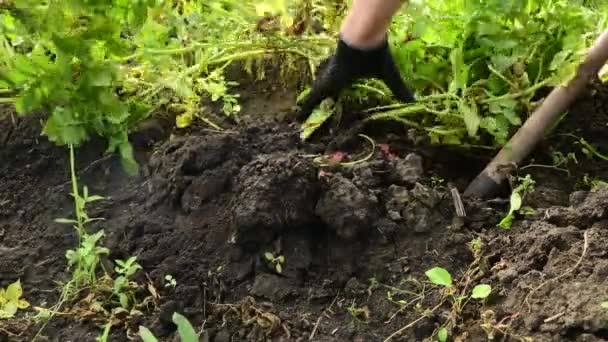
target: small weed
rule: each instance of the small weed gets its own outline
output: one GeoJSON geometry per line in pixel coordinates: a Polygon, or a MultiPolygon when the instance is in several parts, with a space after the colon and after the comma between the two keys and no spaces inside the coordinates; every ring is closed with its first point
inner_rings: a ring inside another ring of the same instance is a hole
{"type": "Polygon", "coordinates": [[[129,294],[126,290],[128,287],[129,280],[136,272],[142,268],[139,264],[136,263],[136,257],[131,257],[125,261],[121,260],[116,260],[116,265],[115,270],[119,275],[114,281],[112,291],[114,295],[118,297],[120,304],[123,308],[128,309],[130,303],[129,294]]]}
{"type": "Polygon", "coordinates": [[[101,335],[97,337],[96,338],[96,342],[107,342],[109,337],[109,334],[111,330],[112,324],[113,323],[109,322],[104,325],[104,329],[101,335]]]}
{"type": "Polygon", "coordinates": [[[513,320],[519,316],[519,313],[513,314],[514,315],[505,316],[501,321],[497,321],[495,312],[491,310],[487,310],[481,314],[481,322],[480,326],[486,334],[488,341],[492,341],[496,339],[497,335],[502,335],[504,340],[508,337],[513,340],[518,340],[522,342],[531,342],[534,340],[530,337],[520,336],[515,334],[511,331],[512,329],[511,325],[513,320]]]}
{"type": "Polygon", "coordinates": [[[445,183],[445,179],[441,177],[437,176],[433,176],[432,178],[431,176],[431,185],[433,189],[437,188],[441,186],[445,183]]]}
{"type": "Polygon", "coordinates": [[[582,183],[583,183],[585,188],[587,188],[592,192],[598,191],[599,190],[608,188],[608,182],[603,181],[603,180],[596,178],[592,178],[587,175],[586,174],[583,178],[582,183]]]}
{"type": "Polygon", "coordinates": [[[147,288],[153,296],[147,298],[141,303],[136,303],[135,291],[143,287],[131,281],[132,276],[142,267],[136,263],[136,257],[131,257],[126,260],[116,260],[115,272],[119,275],[114,280],[106,273],[98,279],[98,272],[103,270],[100,261],[102,256],[110,254],[110,250],[99,245],[104,233],[103,229],[91,234],[87,232],[85,228],[88,223],[100,220],[99,218],[90,218],[86,211],[86,205],[92,202],[102,200],[102,196],[90,196],[86,185],[80,194],[75,169],[74,149],[70,145],[70,163],[72,190],[72,196],[74,200],[75,212],[75,219],[60,218],[55,222],[73,225],[79,240],[78,248],[65,252],[69,267],[72,271],[72,278],[64,284],[59,300],[51,309],[39,309],[38,318],[46,321],[33,339],[36,340],[43,330],[48,322],[61,308],[66,303],[78,300],[68,312],[74,315],[95,313],[109,320],[101,336],[97,336],[97,341],[106,341],[112,325],[117,324],[115,313],[120,312],[127,313],[127,316],[134,314],[142,314],[139,309],[148,305],[154,296],[154,289],[147,288]]]}
{"type": "Polygon", "coordinates": [[[165,281],[166,281],[164,286],[166,287],[170,287],[174,288],[177,286],[177,282],[175,278],[171,275],[169,274],[165,276],[165,281]]]}
{"type": "MultiPolygon", "coordinates": [[[[452,311],[450,320],[455,321],[467,304],[471,299],[482,300],[488,297],[492,291],[492,287],[487,284],[478,284],[469,292],[466,291],[466,285],[464,290],[459,291],[453,283],[452,276],[446,269],[440,267],[436,267],[429,270],[425,273],[430,281],[434,284],[444,287],[446,291],[445,294],[447,297],[452,299],[452,311]]],[[[448,331],[447,327],[450,322],[448,322],[438,330],[437,337],[438,341],[447,341],[448,335],[448,331]]]]}
{"type": "Polygon", "coordinates": [[[522,207],[522,203],[525,195],[534,191],[535,182],[530,175],[526,175],[526,177],[518,177],[519,185],[514,188],[511,194],[510,201],[510,207],[509,212],[501,221],[498,225],[501,228],[506,229],[510,229],[512,225],[513,221],[515,217],[515,213],[519,211],[522,207]]]}
{"type": "Polygon", "coordinates": [[[285,262],[285,257],[281,255],[275,257],[273,253],[267,252],[264,255],[264,256],[267,262],[271,264],[277,273],[282,274],[283,268],[283,266],[285,262]]]}
{"type": "Polygon", "coordinates": [[[476,258],[481,255],[482,246],[482,242],[480,237],[477,237],[468,243],[469,250],[471,251],[476,258]]]}
{"type": "MultiPolygon", "coordinates": [[[[195,330],[187,318],[179,313],[175,312],[172,317],[172,321],[176,324],[179,337],[180,337],[181,342],[199,342],[199,337],[195,330]]],[[[157,342],[158,340],[152,333],[149,329],[140,325],[138,334],[144,342],[157,342]]]]}
{"type": "Polygon", "coordinates": [[[104,198],[100,196],[90,195],[86,186],[83,186],[82,196],[79,191],[78,182],[75,170],[75,159],[73,146],[70,146],[70,163],[72,192],[71,194],[74,200],[75,212],[76,219],[61,218],[54,220],[59,223],[72,224],[76,231],[80,242],[79,247],[75,250],[68,250],[65,255],[68,260],[68,266],[74,268],[71,281],[66,284],[67,298],[73,297],[81,288],[92,285],[96,282],[96,271],[99,264],[100,256],[109,254],[109,249],[97,246],[97,244],[104,234],[103,229],[93,234],[88,234],[85,229],[85,225],[91,222],[101,220],[100,218],[90,218],[86,211],[86,205],[104,198]]]}
{"type": "Polygon", "coordinates": [[[30,305],[27,301],[21,298],[23,293],[21,285],[20,280],[17,281],[9,285],[8,285],[6,289],[0,289],[0,319],[4,319],[11,318],[17,313],[18,309],[24,309],[29,307],[30,305]]]}
{"type": "Polygon", "coordinates": [[[354,299],[350,306],[347,307],[347,311],[350,315],[352,324],[355,326],[359,325],[359,324],[368,322],[370,318],[370,312],[368,307],[366,306],[361,307],[357,307],[354,301],[354,299]]]}

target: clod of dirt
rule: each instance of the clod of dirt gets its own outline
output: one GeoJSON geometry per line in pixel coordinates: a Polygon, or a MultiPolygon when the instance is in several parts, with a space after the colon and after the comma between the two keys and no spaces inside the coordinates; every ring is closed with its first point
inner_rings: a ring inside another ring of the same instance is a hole
{"type": "Polygon", "coordinates": [[[230,333],[225,329],[223,329],[216,334],[213,340],[215,342],[230,342],[231,336],[230,338],[230,333]]]}
{"type": "Polygon", "coordinates": [[[186,211],[192,210],[198,205],[221,190],[225,184],[222,177],[229,177],[239,169],[236,165],[229,164],[226,168],[221,167],[224,162],[230,163],[234,155],[241,153],[241,147],[235,149],[234,146],[239,146],[237,139],[229,135],[221,136],[178,138],[164,145],[150,157],[148,172],[151,176],[149,182],[150,196],[148,200],[148,205],[153,206],[167,199],[171,202],[176,204],[181,203],[186,211]],[[185,190],[194,182],[194,188],[190,190],[185,190]]]}
{"type": "Polygon", "coordinates": [[[314,210],[314,205],[318,196],[318,188],[315,169],[311,162],[303,159],[292,153],[287,155],[278,153],[267,155],[260,155],[242,168],[237,178],[235,189],[237,193],[232,202],[232,224],[236,243],[246,247],[253,247],[268,243],[274,239],[278,233],[288,229],[297,229],[311,224],[315,221],[314,210]]]}
{"type": "Polygon", "coordinates": [[[373,223],[378,216],[377,207],[377,198],[372,195],[366,194],[355,185],[348,179],[338,174],[329,179],[329,190],[322,195],[316,206],[315,212],[321,219],[326,226],[333,231],[340,237],[346,239],[352,239],[362,235],[369,231],[373,223]]]}
{"type": "Polygon", "coordinates": [[[589,192],[585,191],[577,191],[572,193],[571,193],[569,197],[569,202],[570,206],[575,207],[576,207],[582,204],[588,196],[589,192]]]}
{"type": "Polygon", "coordinates": [[[441,216],[437,215],[436,209],[440,203],[440,199],[437,193],[432,189],[417,182],[411,191],[399,186],[392,185],[389,189],[389,198],[386,204],[386,209],[390,218],[397,222],[401,222],[409,229],[419,233],[427,232],[433,229],[441,222],[441,216]]]}
{"type": "Polygon", "coordinates": [[[518,275],[517,271],[514,269],[510,268],[498,272],[497,275],[498,280],[503,284],[509,284],[515,280],[518,275]]]}
{"type": "Polygon", "coordinates": [[[224,168],[205,171],[202,176],[195,179],[192,182],[186,189],[181,197],[181,207],[186,212],[191,212],[201,207],[206,202],[218,194],[222,193],[226,189],[229,184],[231,174],[225,170],[224,168]]]}
{"type": "Polygon", "coordinates": [[[174,325],[172,321],[172,317],[175,312],[183,312],[183,304],[176,301],[169,301],[160,306],[159,322],[165,327],[170,327],[174,325]]]}
{"type": "Polygon", "coordinates": [[[564,191],[557,189],[547,187],[543,186],[537,186],[534,191],[526,195],[526,205],[527,205],[533,208],[547,208],[553,206],[567,206],[569,203],[569,198],[568,194],[564,191]]]}
{"type": "Polygon", "coordinates": [[[404,159],[398,158],[394,161],[394,169],[393,180],[396,184],[413,186],[414,185],[421,180],[424,172],[422,158],[418,155],[413,153],[409,153],[404,159]]]}
{"type": "Polygon", "coordinates": [[[256,276],[253,286],[250,292],[253,295],[274,301],[272,302],[280,302],[294,293],[294,291],[289,284],[288,279],[275,275],[264,273],[262,273],[256,276]]]}
{"type": "Polygon", "coordinates": [[[594,223],[608,218],[608,208],[605,203],[608,203],[608,189],[600,189],[594,192],[590,192],[580,204],[575,207],[554,207],[547,210],[545,216],[548,222],[561,226],[574,225],[580,228],[585,228],[589,227],[594,223]]]}

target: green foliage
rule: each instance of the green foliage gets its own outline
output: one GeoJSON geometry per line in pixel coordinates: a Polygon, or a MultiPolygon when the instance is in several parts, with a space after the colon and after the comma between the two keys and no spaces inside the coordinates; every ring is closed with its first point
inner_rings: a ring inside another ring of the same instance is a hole
{"type": "Polygon", "coordinates": [[[11,284],[5,289],[0,288],[0,319],[5,319],[12,318],[17,313],[18,309],[24,309],[29,307],[30,305],[27,301],[21,298],[23,293],[21,285],[20,280],[18,280],[11,284]]]}
{"type": "Polygon", "coordinates": [[[66,257],[68,260],[68,266],[73,268],[72,283],[74,291],[75,290],[88,285],[92,285],[97,281],[96,272],[99,265],[100,259],[101,256],[109,254],[109,250],[107,248],[98,246],[97,244],[105,233],[101,230],[93,234],[86,234],[81,237],[81,242],[79,246],[76,250],[71,250],[66,251],[66,257]]]}
{"type": "Polygon", "coordinates": [[[113,288],[112,290],[114,295],[118,297],[120,304],[123,308],[128,309],[130,305],[129,295],[127,291],[125,291],[128,286],[129,279],[139,270],[143,267],[136,263],[136,257],[131,257],[125,261],[121,260],[116,260],[116,265],[115,270],[119,275],[114,281],[113,288]]]}
{"type": "Polygon", "coordinates": [[[515,215],[522,207],[523,198],[524,198],[526,194],[532,192],[534,189],[535,182],[529,174],[525,177],[519,177],[519,184],[513,190],[510,197],[510,208],[508,213],[501,221],[498,225],[500,228],[507,229],[511,228],[515,215]]]}
{"type": "MultiPolygon", "coordinates": [[[[179,337],[182,342],[197,342],[200,340],[198,335],[189,321],[186,317],[176,312],[172,316],[173,323],[176,324],[179,337]]],[[[156,342],[158,341],[149,329],[140,325],[138,334],[144,342],[156,342]]]]}
{"type": "Polygon", "coordinates": [[[112,323],[110,322],[108,322],[104,327],[102,334],[100,336],[96,337],[96,342],[107,342],[109,337],[109,333],[110,333],[112,327],[112,323]]]}
{"type": "Polygon", "coordinates": [[[140,326],[139,329],[138,335],[141,337],[144,342],[155,342],[159,341],[157,339],[149,329],[143,326],[140,326]]]}
{"type": "Polygon", "coordinates": [[[283,269],[283,266],[285,262],[285,256],[281,255],[275,257],[273,253],[267,252],[264,255],[264,257],[268,263],[270,263],[274,268],[277,273],[281,274],[283,269]]]}
{"type": "MultiPolygon", "coordinates": [[[[431,283],[448,288],[452,288],[453,286],[452,278],[450,274],[446,269],[439,267],[435,267],[425,272],[431,283]]],[[[471,293],[470,298],[477,299],[483,299],[487,297],[491,292],[491,286],[486,284],[481,284],[474,287],[471,293]]],[[[466,299],[468,297],[461,297],[463,298],[458,300],[466,299]]]]}
{"type": "MultiPolygon", "coordinates": [[[[129,128],[161,108],[177,116],[177,127],[186,127],[197,117],[215,128],[221,128],[205,117],[210,110],[200,107],[200,99],[204,97],[218,104],[224,114],[234,116],[240,111],[238,97],[229,89],[237,84],[226,79],[224,70],[234,61],[243,61],[250,71],[253,61],[266,57],[271,53],[281,54],[285,69],[289,68],[293,57],[317,59],[334,42],[322,36],[311,37],[308,31],[295,35],[289,25],[297,13],[303,13],[300,3],[268,1],[264,2],[225,0],[196,1],[192,0],[111,0],[88,1],[82,0],[59,1],[16,0],[13,8],[0,10],[0,88],[16,92],[15,104],[20,114],[28,114],[39,110],[47,115],[43,131],[53,142],[78,146],[94,135],[107,138],[109,153],[118,152],[127,171],[135,174],[138,169],[128,137],[129,128]],[[279,26],[268,29],[256,29],[262,12],[281,16],[279,26]]],[[[309,14],[319,8],[307,7],[309,14]]]]}
{"type": "Polygon", "coordinates": [[[134,1],[117,0],[87,1],[82,0],[41,2],[34,0],[17,0],[15,5],[18,16],[12,16],[8,10],[2,13],[3,30],[5,43],[0,56],[0,80],[10,88],[18,91],[16,107],[19,114],[25,114],[41,109],[49,113],[43,132],[53,141],[61,145],[71,144],[78,145],[86,141],[91,134],[97,134],[109,140],[109,152],[118,151],[123,158],[126,170],[135,173],[137,169],[126,134],[134,109],[126,102],[121,100],[117,92],[121,77],[120,65],[115,61],[115,57],[129,53],[130,47],[127,40],[121,36],[135,34],[146,20],[148,6],[154,5],[155,1],[138,0],[134,1]]]}
{"type": "MultiPolygon", "coordinates": [[[[470,294],[468,294],[468,284],[464,286],[464,290],[459,290],[458,287],[453,284],[452,277],[446,269],[439,267],[435,267],[425,272],[428,278],[433,284],[441,286],[445,289],[444,295],[452,299],[452,312],[450,316],[454,318],[460,313],[469,301],[471,299],[484,299],[488,297],[492,290],[491,286],[487,284],[480,284],[475,286],[472,290],[470,294]]],[[[445,325],[440,328],[437,332],[437,341],[442,342],[448,340],[448,330],[445,325]]],[[[470,245],[478,244],[480,241],[478,242],[472,242],[470,245]]]]}
{"type": "Polygon", "coordinates": [[[175,312],[172,317],[173,322],[177,325],[179,335],[182,341],[183,342],[198,342],[198,335],[186,317],[176,312],[175,312]]]}
{"type": "Polygon", "coordinates": [[[444,327],[442,327],[438,332],[438,333],[437,337],[439,342],[446,342],[448,339],[448,332],[446,328],[444,327]]]}
{"type": "Polygon", "coordinates": [[[491,291],[491,286],[486,284],[481,284],[476,286],[475,286],[472,291],[471,298],[476,299],[482,299],[486,298],[490,295],[491,291]]]}
{"type": "Polygon", "coordinates": [[[608,12],[598,10],[595,5],[565,0],[489,0],[464,0],[448,1],[435,0],[431,1],[414,1],[394,20],[391,37],[393,51],[404,77],[411,83],[420,95],[417,104],[397,105],[382,109],[371,118],[398,120],[426,130],[433,142],[445,144],[469,143],[491,145],[503,145],[513,131],[519,127],[532,110],[540,90],[566,82],[572,77],[586,49],[603,29],[608,12]],[[422,104],[423,110],[410,110],[422,104]]]}
{"type": "Polygon", "coordinates": [[[68,266],[73,268],[73,273],[72,280],[67,287],[70,293],[74,293],[84,286],[93,285],[96,280],[96,272],[101,256],[109,254],[109,249],[97,245],[103,236],[105,231],[101,230],[93,234],[89,234],[85,229],[85,225],[93,221],[101,220],[97,218],[90,218],[86,211],[86,205],[90,203],[103,199],[101,196],[90,196],[87,187],[83,187],[83,191],[82,195],[80,194],[75,169],[75,159],[73,146],[70,145],[70,162],[72,193],[75,209],[75,219],[62,218],[54,220],[59,223],[72,224],[77,232],[79,240],[79,247],[75,250],[68,250],[65,255],[68,260],[68,266]]]}
{"type": "Polygon", "coordinates": [[[302,125],[302,131],[300,135],[302,140],[306,140],[320,127],[330,118],[335,114],[336,110],[336,105],[333,100],[329,99],[325,99],[317,108],[315,108],[309,117],[305,121],[302,125]]]}
{"type": "Polygon", "coordinates": [[[166,275],[165,278],[166,284],[165,282],[165,287],[171,287],[175,288],[177,285],[177,280],[171,275],[166,275]]]}
{"type": "Polygon", "coordinates": [[[434,284],[443,286],[448,287],[452,286],[452,279],[450,273],[445,269],[440,267],[436,267],[434,268],[429,270],[425,272],[430,281],[434,284]]]}

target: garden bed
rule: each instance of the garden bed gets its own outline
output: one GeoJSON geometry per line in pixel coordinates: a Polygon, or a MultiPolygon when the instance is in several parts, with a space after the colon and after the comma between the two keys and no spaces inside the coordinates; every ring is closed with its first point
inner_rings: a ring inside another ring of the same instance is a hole
{"type": "Polygon", "coordinates": [[[467,152],[421,144],[403,134],[370,136],[374,145],[363,136],[327,137],[301,143],[298,125],[272,118],[272,112],[282,112],[294,95],[270,90],[264,95],[243,98],[243,112],[252,114],[262,105],[266,119],[248,119],[219,133],[193,125],[187,132],[162,130],[155,143],[137,148],[142,174],[132,178],[123,173],[119,160],[103,156],[104,143],[92,142],[76,152],[77,174],[90,193],[106,197],[90,206],[88,215],[105,219],[88,226],[89,233],[102,229],[106,232],[100,243],[111,251],[101,262],[111,276],[115,260],[136,256],[142,270],[136,273],[138,312],[105,312],[105,299],[83,292],[75,303],[65,303],[47,323],[34,314],[57,303],[61,291],[56,282],[67,282],[71,276],[64,253],[79,244],[73,227],[53,221],[58,217],[73,217],[68,149],[55,146],[39,135],[40,123],[36,117],[22,118],[6,115],[0,123],[0,287],[20,279],[29,307],[10,320],[0,321],[0,341],[20,341],[94,341],[108,321],[113,322],[108,341],[126,341],[136,336],[140,324],[147,327],[162,341],[171,341],[177,335],[171,317],[174,312],[182,312],[201,333],[201,341],[383,341],[396,332],[393,341],[420,341],[435,335],[440,327],[447,325],[451,341],[486,341],[489,335],[504,341],[599,341],[608,339],[608,313],[600,304],[608,299],[608,228],[608,191],[599,186],[591,193],[588,179],[608,177],[605,161],[586,158],[572,137],[559,134],[563,131],[584,138],[601,151],[608,145],[608,89],[604,86],[593,86],[535,154],[534,164],[551,164],[551,152],[576,153],[578,163],[568,162],[569,174],[551,167],[529,167],[519,175],[532,174],[537,189],[524,202],[535,212],[518,218],[509,231],[496,227],[509,208],[508,200],[479,201],[463,199],[466,217],[456,215],[451,186],[462,190],[492,156],[492,152],[467,152]],[[454,297],[428,282],[425,271],[440,266],[451,272],[456,293],[466,293],[479,282],[492,285],[492,294],[484,300],[469,300],[463,308],[451,304],[454,297]],[[318,164],[320,155],[326,155],[324,167],[318,164]]]}

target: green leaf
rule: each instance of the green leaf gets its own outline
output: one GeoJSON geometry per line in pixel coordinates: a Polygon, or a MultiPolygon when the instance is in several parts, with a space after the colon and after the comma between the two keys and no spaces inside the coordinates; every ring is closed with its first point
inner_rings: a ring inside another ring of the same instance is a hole
{"type": "Polygon", "coordinates": [[[119,299],[120,303],[123,308],[128,308],[129,306],[129,299],[127,295],[123,293],[120,293],[119,295],[119,299]]]}
{"type": "Polygon", "coordinates": [[[111,86],[113,81],[112,76],[112,74],[107,70],[102,70],[104,69],[100,70],[94,71],[88,73],[88,75],[89,83],[88,81],[89,86],[98,87],[109,87],[111,86]]]}
{"type": "Polygon", "coordinates": [[[511,214],[520,209],[522,205],[522,197],[519,192],[514,192],[511,194],[510,201],[510,209],[509,213],[511,214]]]}
{"type": "Polygon", "coordinates": [[[176,126],[179,128],[185,128],[190,126],[194,118],[193,113],[189,111],[182,114],[176,116],[176,126]]]}
{"type": "Polygon", "coordinates": [[[440,267],[436,267],[434,268],[429,270],[425,273],[429,279],[433,284],[440,285],[448,287],[452,287],[452,279],[450,273],[445,269],[440,267]]]}
{"type": "Polygon", "coordinates": [[[324,123],[335,113],[334,103],[331,99],[327,99],[321,103],[319,107],[315,109],[302,125],[302,131],[300,136],[302,140],[306,140],[324,123]]]}
{"type": "Polygon", "coordinates": [[[118,146],[119,151],[121,158],[121,164],[126,173],[132,176],[139,174],[139,166],[134,156],[133,148],[129,141],[125,138],[118,146]]]}
{"type": "Polygon", "coordinates": [[[92,195],[94,196],[90,196],[86,197],[86,202],[88,203],[97,201],[105,199],[104,197],[97,195],[92,195]]]}
{"type": "Polygon", "coordinates": [[[50,140],[61,145],[66,145],[71,144],[77,146],[84,142],[88,137],[87,131],[79,120],[76,118],[77,114],[68,109],[61,107],[56,107],[47,121],[42,133],[47,135],[50,140]]]}
{"type": "Polygon", "coordinates": [[[514,215],[512,214],[508,214],[499,222],[498,226],[503,229],[510,229],[512,225],[514,219],[514,215]]]}
{"type": "Polygon", "coordinates": [[[264,255],[265,259],[269,261],[272,261],[274,258],[273,254],[269,252],[266,252],[264,255]]]}
{"type": "Polygon", "coordinates": [[[17,303],[12,301],[10,301],[0,308],[0,319],[13,318],[16,313],[18,310],[17,303]]]}
{"type": "Polygon", "coordinates": [[[607,309],[608,311],[608,301],[605,301],[600,304],[600,305],[603,309],[607,309]]]}
{"type": "Polygon", "coordinates": [[[98,336],[96,339],[97,342],[107,342],[109,335],[109,334],[111,330],[112,324],[113,323],[109,322],[104,326],[104,329],[102,333],[102,335],[98,336]]]}
{"type": "Polygon", "coordinates": [[[554,71],[557,70],[563,66],[565,62],[572,53],[573,52],[568,50],[565,50],[558,52],[554,57],[550,64],[549,69],[554,71]]]}
{"type": "Polygon", "coordinates": [[[447,342],[448,338],[448,332],[446,328],[444,327],[442,327],[438,332],[438,333],[437,337],[439,342],[447,342]]]}
{"type": "Polygon", "coordinates": [[[487,298],[490,294],[492,290],[491,286],[486,284],[481,284],[479,285],[478,285],[473,288],[471,298],[478,299],[483,299],[487,298]]]}
{"type": "Polygon", "coordinates": [[[149,329],[143,326],[139,326],[139,330],[138,335],[142,338],[143,342],[159,342],[149,329]]]}
{"type": "Polygon", "coordinates": [[[182,342],[198,342],[199,340],[198,336],[195,331],[188,319],[179,313],[175,312],[172,318],[173,322],[177,325],[177,330],[182,342]]]}
{"type": "Polygon", "coordinates": [[[20,280],[17,280],[17,281],[9,285],[6,290],[4,295],[6,299],[10,301],[14,301],[16,302],[22,295],[22,289],[21,285],[20,280]]]}
{"type": "Polygon", "coordinates": [[[463,117],[468,133],[470,137],[476,137],[479,127],[480,127],[481,119],[477,112],[477,108],[474,105],[470,106],[465,103],[462,100],[459,104],[459,108],[463,115],[463,117]]]}

